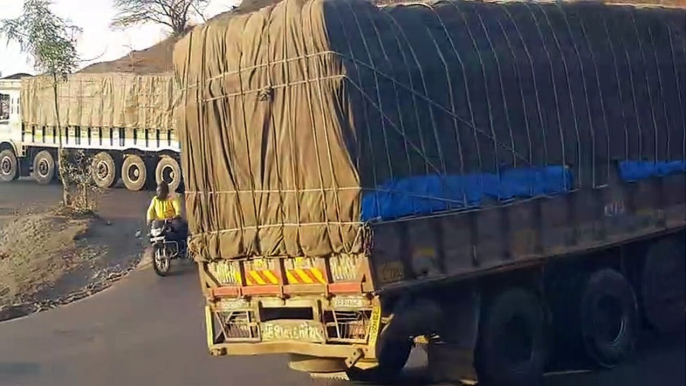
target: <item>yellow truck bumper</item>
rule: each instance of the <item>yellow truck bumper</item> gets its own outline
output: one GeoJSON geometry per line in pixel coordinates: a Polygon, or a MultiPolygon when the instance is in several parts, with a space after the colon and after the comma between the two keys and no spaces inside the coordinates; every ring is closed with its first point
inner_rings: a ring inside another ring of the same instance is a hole
{"type": "Polygon", "coordinates": [[[369,357],[368,352],[368,347],[359,345],[325,344],[298,342],[269,342],[239,343],[234,343],[215,344],[210,347],[210,351],[215,354],[224,355],[251,355],[274,354],[297,354],[323,358],[358,359],[369,357]]]}

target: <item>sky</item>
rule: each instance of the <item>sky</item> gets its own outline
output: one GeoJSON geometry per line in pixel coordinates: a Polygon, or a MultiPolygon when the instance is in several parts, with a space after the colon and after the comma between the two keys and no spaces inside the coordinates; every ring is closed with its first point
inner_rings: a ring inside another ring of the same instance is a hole
{"type": "MultiPolygon", "coordinates": [[[[141,50],[164,40],[168,34],[162,26],[149,25],[114,31],[108,26],[116,13],[112,6],[112,0],[53,0],[52,11],[83,29],[83,33],[78,42],[78,49],[81,60],[80,67],[97,62],[113,60],[125,55],[131,50],[141,50]]],[[[4,77],[19,72],[36,73],[28,56],[22,53],[18,45],[11,43],[7,45],[4,37],[0,37],[0,72],[4,77]]],[[[0,19],[13,18],[21,15],[23,0],[0,0],[0,19]]],[[[204,13],[207,18],[228,10],[241,0],[213,0],[204,13]]]]}

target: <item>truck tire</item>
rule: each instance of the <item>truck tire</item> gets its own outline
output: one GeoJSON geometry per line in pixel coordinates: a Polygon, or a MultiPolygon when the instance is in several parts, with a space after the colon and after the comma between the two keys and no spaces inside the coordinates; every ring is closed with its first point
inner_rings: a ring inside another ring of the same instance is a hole
{"type": "Polygon", "coordinates": [[[16,181],[20,176],[18,161],[16,155],[11,149],[7,149],[0,152],[0,182],[9,182],[16,181]]]}
{"type": "Polygon", "coordinates": [[[480,384],[487,386],[536,386],[542,384],[544,367],[547,356],[547,344],[546,340],[547,324],[544,304],[537,296],[523,289],[515,288],[505,291],[492,298],[482,310],[478,341],[474,357],[474,365],[480,384]]]}
{"type": "Polygon", "coordinates": [[[92,177],[95,185],[102,189],[106,189],[111,187],[118,181],[121,169],[118,168],[112,156],[107,152],[102,151],[96,154],[93,158],[91,166],[92,177]]]}
{"type": "Polygon", "coordinates": [[[141,157],[137,155],[132,154],[126,156],[123,162],[121,174],[123,182],[127,189],[133,191],[139,191],[145,187],[147,176],[147,168],[145,163],[141,157]]]}
{"type": "Polygon", "coordinates": [[[35,157],[33,163],[33,176],[37,183],[42,185],[46,185],[51,183],[55,179],[56,171],[56,166],[54,158],[52,154],[48,150],[43,150],[38,153],[35,157]]]}
{"type": "Polygon", "coordinates": [[[156,183],[158,184],[163,181],[167,182],[169,185],[170,192],[175,192],[180,187],[182,179],[182,174],[180,166],[177,160],[167,155],[160,157],[156,167],[155,174],[156,183]]]}
{"type": "Polygon", "coordinates": [[[582,291],[580,307],[580,324],[582,341],[587,354],[597,365],[608,368],[615,367],[633,353],[638,326],[637,319],[637,307],[636,296],[630,283],[618,272],[612,269],[601,269],[591,274],[582,291]]]}
{"type": "Polygon", "coordinates": [[[378,359],[379,363],[377,367],[366,370],[362,370],[355,368],[350,369],[346,372],[348,377],[352,381],[361,382],[388,383],[393,381],[400,375],[408,359],[413,346],[412,340],[408,339],[406,340],[395,340],[387,342],[383,347],[378,359]]]}
{"type": "Polygon", "coordinates": [[[639,292],[640,292],[643,315],[650,326],[658,333],[667,334],[683,329],[686,322],[686,270],[685,262],[686,254],[684,243],[673,240],[662,240],[651,245],[647,253],[641,276],[639,292]]]}

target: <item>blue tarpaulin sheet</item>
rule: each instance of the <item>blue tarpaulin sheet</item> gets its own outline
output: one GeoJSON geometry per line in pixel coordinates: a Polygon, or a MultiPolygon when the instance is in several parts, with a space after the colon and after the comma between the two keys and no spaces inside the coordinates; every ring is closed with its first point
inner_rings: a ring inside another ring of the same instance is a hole
{"type": "MultiPolygon", "coordinates": [[[[573,178],[569,170],[561,166],[550,166],[546,167],[509,169],[501,172],[500,176],[493,173],[476,173],[444,177],[437,175],[410,177],[389,181],[379,186],[376,191],[365,192],[362,201],[362,221],[390,220],[413,215],[426,215],[442,211],[475,208],[480,207],[484,199],[505,200],[564,194],[570,190],[573,185],[573,178]]],[[[686,171],[686,161],[664,162],[623,161],[619,163],[619,175],[622,180],[629,182],[686,171]]]]}
{"type": "Polygon", "coordinates": [[[362,221],[388,220],[411,215],[424,215],[448,210],[465,209],[481,206],[483,199],[488,198],[499,200],[561,194],[567,191],[573,186],[571,173],[566,168],[559,166],[549,166],[547,167],[503,170],[500,175],[493,173],[477,173],[453,176],[443,176],[435,175],[405,178],[389,181],[379,186],[376,191],[365,192],[362,202],[362,221]]]}
{"type": "Polygon", "coordinates": [[[628,182],[632,182],[653,177],[664,176],[680,172],[686,171],[686,161],[659,162],[637,161],[623,161],[619,163],[619,171],[621,179],[628,182]]]}

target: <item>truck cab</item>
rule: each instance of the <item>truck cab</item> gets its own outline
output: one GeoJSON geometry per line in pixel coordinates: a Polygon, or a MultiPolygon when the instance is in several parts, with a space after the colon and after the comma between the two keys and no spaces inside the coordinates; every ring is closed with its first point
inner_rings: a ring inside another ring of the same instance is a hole
{"type": "Polygon", "coordinates": [[[21,93],[21,78],[29,75],[26,74],[18,74],[0,79],[0,180],[5,181],[10,181],[18,179],[21,175],[18,158],[23,156],[24,150],[22,144],[22,130],[21,105],[20,101],[21,93]]]}
{"type": "Polygon", "coordinates": [[[16,153],[22,150],[16,148],[16,144],[21,143],[21,109],[20,105],[21,85],[21,80],[19,75],[0,79],[0,150],[12,149],[16,153]]]}

